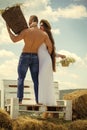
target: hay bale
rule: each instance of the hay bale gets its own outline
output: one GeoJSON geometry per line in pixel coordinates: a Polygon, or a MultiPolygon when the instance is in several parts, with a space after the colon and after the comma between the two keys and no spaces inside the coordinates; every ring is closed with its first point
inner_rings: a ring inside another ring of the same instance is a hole
{"type": "Polygon", "coordinates": [[[68,128],[66,126],[62,125],[58,125],[56,126],[55,126],[53,130],[68,130],[68,128]]]}
{"type": "Polygon", "coordinates": [[[5,130],[7,129],[1,128],[0,129],[1,130],[5,130]]]}
{"type": "Polygon", "coordinates": [[[18,117],[15,121],[14,119],[13,126],[13,130],[40,130],[39,123],[37,120],[29,118],[30,117],[24,116],[26,117],[22,116],[20,117],[18,117]]]}
{"type": "Polygon", "coordinates": [[[20,117],[19,117],[15,120],[13,122],[13,130],[69,130],[63,125],[59,125],[61,124],[57,125],[53,123],[48,122],[43,120],[42,121],[30,118],[27,116],[22,116],[20,117]]]}
{"type": "Polygon", "coordinates": [[[26,22],[25,18],[19,5],[15,5],[17,6],[10,7],[6,9],[2,12],[2,16],[3,18],[12,30],[15,34],[18,34],[23,30],[27,28],[28,28],[28,26],[26,22]]]}
{"type": "Polygon", "coordinates": [[[0,130],[7,130],[4,128],[0,128],[0,130]]]}
{"type": "Polygon", "coordinates": [[[73,119],[78,119],[87,118],[87,90],[79,90],[74,92],[73,92],[66,95],[64,97],[65,100],[72,100],[72,111],[73,117],[72,115],[73,119]]]}
{"type": "Polygon", "coordinates": [[[41,124],[40,128],[42,128],[39,130],[68,130],[64,125],[58,124],[60,125],[56,125],[53,123],[49,123],[45,121],[43,121],[39,124],[41,124]]]}
{"type": "Polygon", "coordinates": [[[87,120],[79,120],[72,122],[69,126],[69,130],[87,130],[87,120]]]}
{"type": "Polygon", "coordinates": [[[2,128],[8,130],[12,130],[12,119],[11,119],[9,114],[4,110],[0,109],[0,128],[2,128]]]}

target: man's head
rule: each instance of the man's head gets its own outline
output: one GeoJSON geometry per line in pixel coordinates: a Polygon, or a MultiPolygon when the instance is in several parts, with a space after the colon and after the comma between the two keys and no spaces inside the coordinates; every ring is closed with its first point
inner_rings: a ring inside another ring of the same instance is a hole
{"type": "Polygon", "coordinates": [[[35,15],[31,15],[29,19],[29,27],[32,23],[33,22],[39,23],[38,22],[38,17],[35,15]]]}

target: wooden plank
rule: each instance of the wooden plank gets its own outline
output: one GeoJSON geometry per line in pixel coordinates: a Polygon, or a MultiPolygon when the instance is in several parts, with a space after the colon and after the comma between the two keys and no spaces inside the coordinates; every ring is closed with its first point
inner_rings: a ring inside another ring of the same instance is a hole
{"type": "Polygon", "coordinates": [[[66,109],[65,120],[72,120],[72,100],[66,100],[66,109]]]}
{"type": "Polygon", "coordinates": [[[27,104],[29,105],[25,104],[20,104],[19,107],[20,105],[20,109],[30,110],[34,111],[32,110],[39,111],[62,111],[60,112],[65,111],[66,106],[65,108],[65,106],[60,107],[62,106],[48,106],[40,105],[36,105],[32,104],[34,105],[30,104],[31,105],[27,104]]]}
{"type": "Polygon", "coordinates": [[[51,113],[56,113],[65,114],[65,111],[41,111],[29,110],[19,110],[19,112],[24,112],[35,113],[33,112],[38,113],[44,113],[42,112],[51,113]]]}
{"type": "Polygon", "coordinates": [[[18,112],[23,112],[32,113],[30,114],[34,113],[38,113],[38,114],[46,112],[44,113],[47,113],[58,114],[57,117],[59,118],[59,113],[61,115],[62,113],[63,119],[68,120],[72,120],[72,108],[71,110],[72,106],[72,102],[71,101],[67,101],[66,99],[66,106],[62,105],[63,106],[59,105],[61,106],[48,106],[37,104],[22,104],[18,105],[19,106],[19,110],[17,106],[17,105],[18,103],[18,98],[17,100],[15,99],[10,99],[10,105],[9,103],[8,105],[9,101],[5,107],[8,109],[11,114],[11,117],[14,117],[15,119],[15,117],[14,113],[17,112],[17,113],[16,117],[18,114],[18,112]]]}
{"type": "MultiPolygon", "coordinates": [[[[17,88],[17,85],[9,85],[9,87],[13,88],[17,88]]],[[[30,88],[30,86],[26,85],[24,85],[24,88],[30,88]]]]}
{"type": "MultiPolygon", "coordinates": [[[[1,106],[5,107],[3,106],[5,106],[6,99],[14,97],[12,98],[16,98],[17,96],[17,82],[19,81],[15,80],[5,80],[7,79],[0,81],[2,82],[2,86],[1,95],[3,95],[2,99],[3,97],[3,102],[1,99],[1,106]]],[[[27,103],[29,103],[27,98],[31,98],[28,100],[33,100],[31,101],[35,103],[35,97],[34,93],[33,82],[28,80],[27,79],[24,83],[24,97],[25,99],[26,97],[26,101],[24,98],[23,102],[24,103],[25,101],[25,105],[27,103]]],[[[54,82],[55,93],[57,100],[59,96],[58,93],[60,91],[57,91],[58,87],[58,82],[54,82]]]]}

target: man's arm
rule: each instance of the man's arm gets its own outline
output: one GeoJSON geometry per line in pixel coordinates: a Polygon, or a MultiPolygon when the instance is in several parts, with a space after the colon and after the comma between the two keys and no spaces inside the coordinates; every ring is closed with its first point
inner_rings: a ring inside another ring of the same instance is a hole
{"type": "Polygon", "coordinates": [[[22,31],[18,36],[17,34],[17,36],[12,33],[11,30],[7,24],[6,25],[7,29],[10,37],[13,42],[17,42],[23,39],[24,35],[22,31]]]}

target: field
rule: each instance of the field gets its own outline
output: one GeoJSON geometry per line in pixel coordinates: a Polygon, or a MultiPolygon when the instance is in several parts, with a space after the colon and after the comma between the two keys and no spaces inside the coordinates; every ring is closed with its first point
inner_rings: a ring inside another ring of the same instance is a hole
{"type": "Polygon", "coordinates": [[[86,118],[85,120],[83,119],[71,121],[66,121],[62,119],[54,118],[42,118],[39,116],[32,116],[34,117],[27,115],[20,116],[16,119],[11,119],[8,113],[3,110],[0,110],[0,130],[87,130],[87,122],[86,118]]]}
{"type": "Polygon", "coordinates": [[[67,98],[72,98],[72,101],[74,101],[73,108],[74,110],[78,110],[76,111],[80,113],[74,113],[76,114],[75,117],[81,117],[79,118],[75,118],[71,121],[66,121],[64,120],[62,115],[61,114],[59,119],[57,116],[55,117],[42,118],[42,116],[41,115],[37,115],[33,114],[33,116],[29,114],[23,113],[19,117],[15,119],[11,119],[10,115],[4,110],[0,109],[0,130],[87,130],[87,90],[81,90],[83,91],[79,90],[78,91],[74,90],[76,91],[69,90],[71,91],[67,90],[69,91],[62,91],[61,94],[61,98],[62,100],[63,96],[64,96],[67,98]],[[67,92],[67,95],[67,96],[66,97],[65,95],[66,95],[67,92]],[[78,106],[79,104],[79,108],[78,106]],[[78,116],[79,115],[81,116],[78,116]]]}

